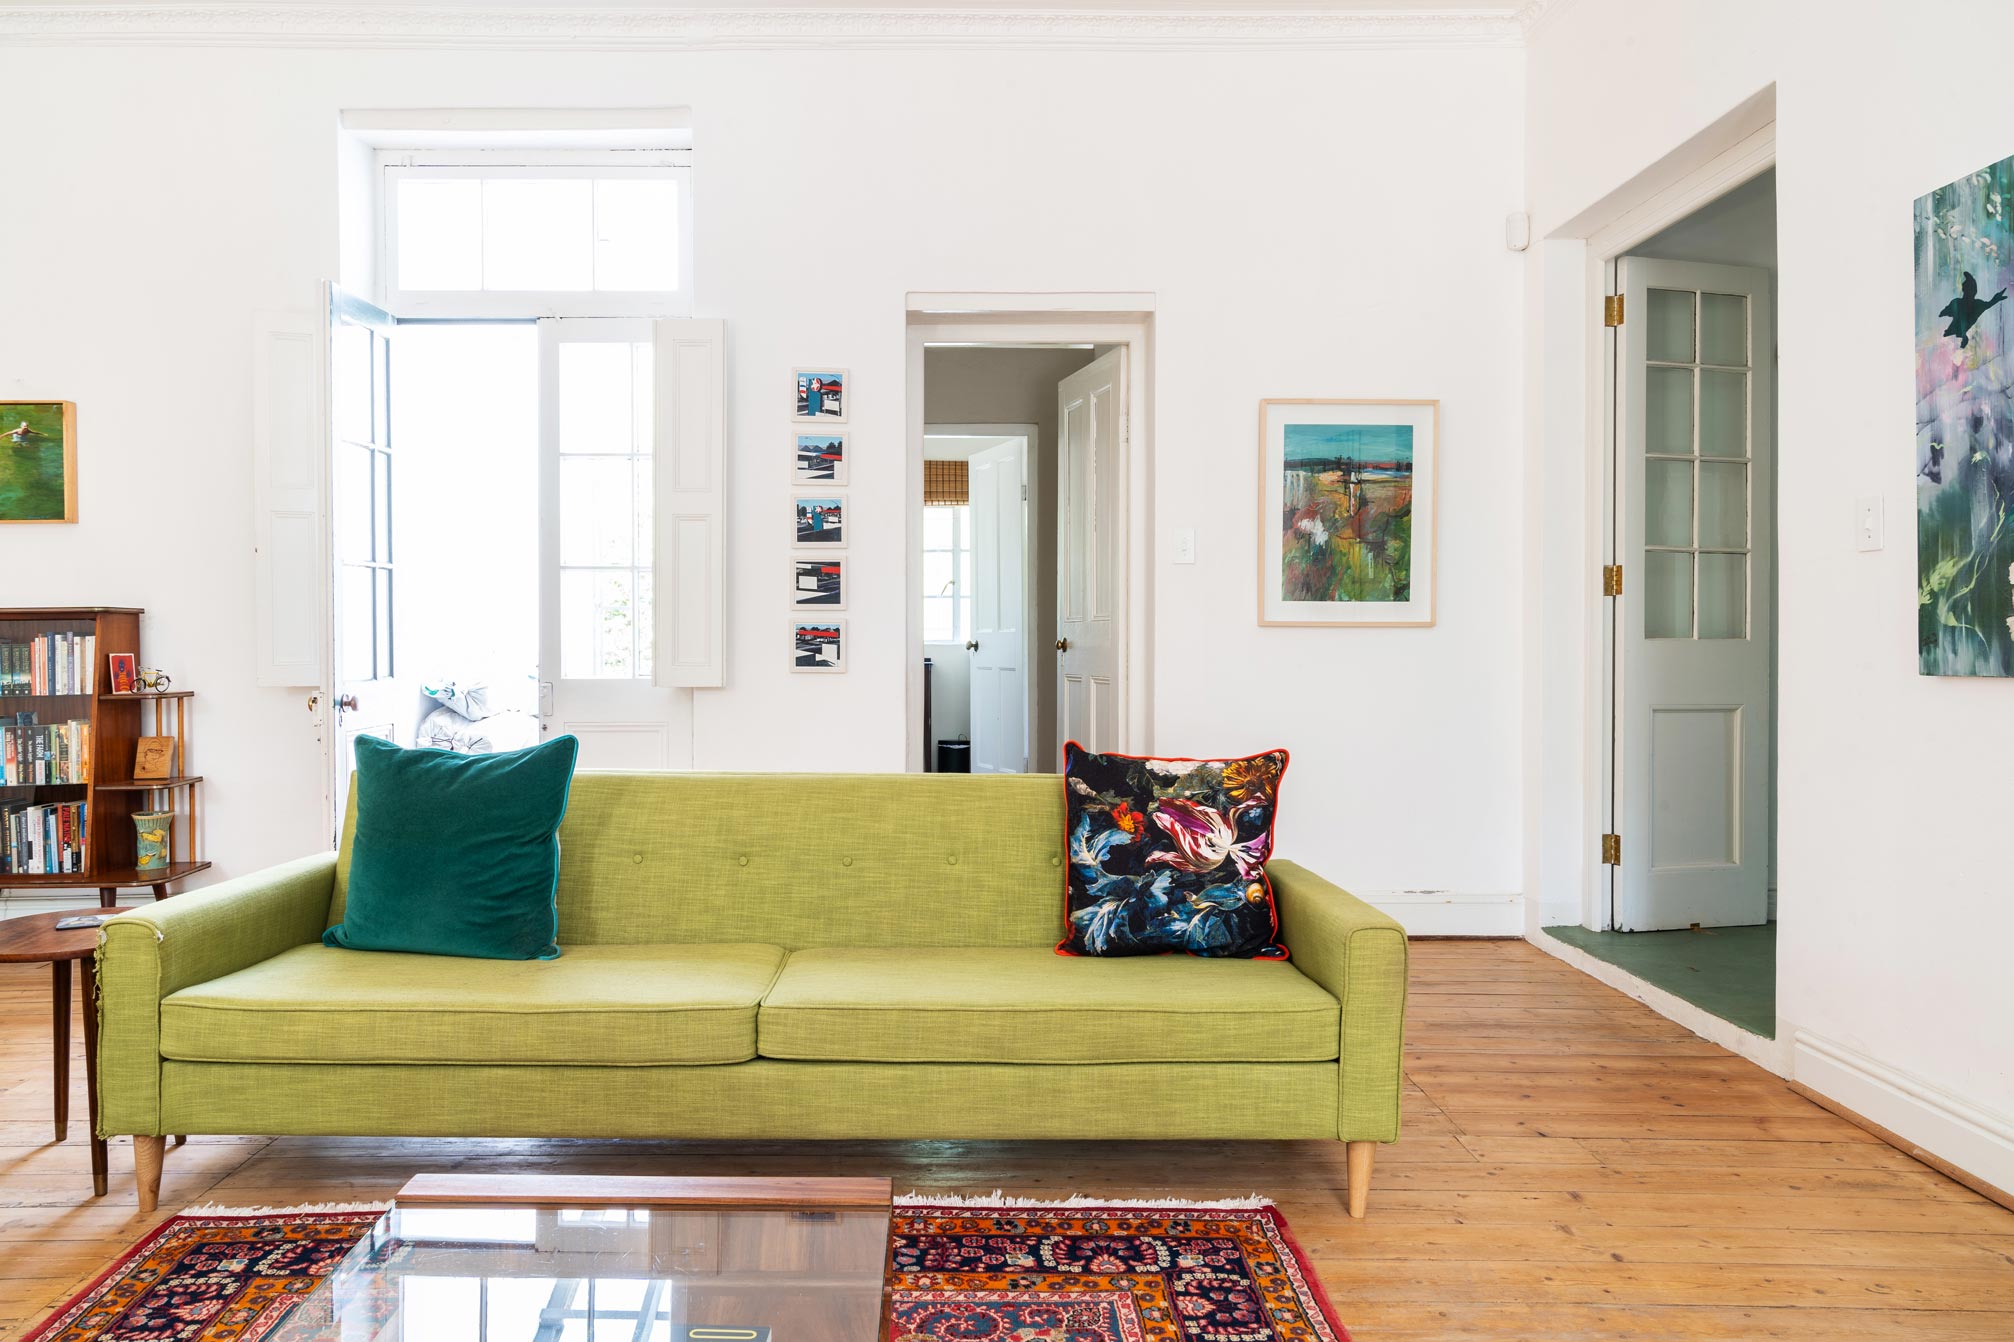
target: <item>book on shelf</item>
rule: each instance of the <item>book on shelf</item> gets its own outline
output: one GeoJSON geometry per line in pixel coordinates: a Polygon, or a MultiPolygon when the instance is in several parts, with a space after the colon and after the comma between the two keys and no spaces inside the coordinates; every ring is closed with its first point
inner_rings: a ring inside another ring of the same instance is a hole
{"type": "Polygon", "coordinates": [[[32,874],[55,875],[80,873],[84,870],[88,831],[86,802],[32,804],[25,802],[0,803],[0,874],[32,874]]]}
{"type": "Polygon", "coordinates": [[[21,640],[0,640],[0,695],[95,694],[96,635],[92,633],[53,632],[21,640]]]}
{"type": "Polygon", "coordinates": [[[87,783],[90,778],[90,721],[72,720],[60,723],[0,725],[0,785],[26,786],[87,783]]]}

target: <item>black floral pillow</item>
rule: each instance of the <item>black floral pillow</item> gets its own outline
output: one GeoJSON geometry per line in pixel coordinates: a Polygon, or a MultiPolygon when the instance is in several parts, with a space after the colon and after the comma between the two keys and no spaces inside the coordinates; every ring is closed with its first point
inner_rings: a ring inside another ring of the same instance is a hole
{"type": "Polygon", "coordinates": [[[1071,741],[1064,746],[1067,811],[1067,933],[1056,949],[1067,956],[1123,956],[1182,952],[1207,957],[1285,959],[1288,953],[1278,942],[1278,918],[1264,863],[1270,857],[1278,788],[1289,758],[1284,750],[1231,760],[1166,759],[1092,753],[1071,741]]]}

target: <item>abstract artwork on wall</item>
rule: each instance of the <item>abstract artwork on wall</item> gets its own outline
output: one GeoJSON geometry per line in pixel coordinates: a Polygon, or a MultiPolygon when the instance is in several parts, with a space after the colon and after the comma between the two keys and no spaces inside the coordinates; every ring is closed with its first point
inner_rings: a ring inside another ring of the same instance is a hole
{"type": "Polygon", "coordinates": [[[1438,401],[1267,400],[1261,403],[1260,623],[1266,625],[1430,625],[1434,618],[1434,518],[1438,401]]]}
{"type": "Polygon", "coordinates": [[[822,556],[792,558],[793,582],[791,603],[794,608],[817,612],[844,610],[846,605],[844,560],[837,556],[822,556]]]}
{"type": "Polygon", "coordinates": [[[793,672],[843,672],[846,668],[845,645],[846,621],[840,620],[799,621],[792,622],[793,642],[793,672]]]}
{"type": "Polygon", "coordinates": [[[840,432],[800,433],[795,434],[795,479],[798,484],[809,485],[844,486],[848,481],[848,463],[846,453],[846,435],[840,432]]]}
{"type": "Polygon", "coordinates": [[[0,402],[0,522],[75,522],[77,518],[77,488],[75,406],[72,402],[0,402]]]}
{"type": "Polygon", "coordinates": [[[842,424],[847,418],[847,374],[845,369],[793,369],[794,395],[792,416],[794,420],[842,424]]]}
{"type": "Polygon", "coordinates": [[[795,523],[795,540],[797,545],[839,548],[846,544],[844,525],[844,503],[841,497],[800,496],[794,499],[795,523]]]}
{"type": "Polygon", "coordinates": [[[1915,288],[1916,458],[1919,671],[1927,676],[2014,676],[2014,423],[2014,305],[2005,302],[2014,283],[2014,156],[1944,185],[1917,200],[1914,213],[1915,288]]]}

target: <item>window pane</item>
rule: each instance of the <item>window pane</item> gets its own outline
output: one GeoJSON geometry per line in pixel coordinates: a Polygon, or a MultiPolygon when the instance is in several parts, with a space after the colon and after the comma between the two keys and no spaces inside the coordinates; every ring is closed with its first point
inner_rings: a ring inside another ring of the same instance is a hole
{"type": "Polygon", "coordinates": [[[1746,457],[1748,453],[1747,373],[1717,370],[1702,370],[1700,389],[1700,452],[1702,456],[1746,457]]]}
{"type": "Polygon", "coordinates": [[[1700,554],[1698,561],[1699,585],[1699,638],[1738,639],[1747,637],[1746,578],[1747,558],[1742,555],[1718,554],[1700,554]]]}
{"type": "Polygon", "coordinates": [[[598,180],[593,183],[595,216],[595,287],[600,290],[675,290],[678,286],[678,256],[679,248],[676,185],[673,181],[661,180],[598,180]]]}
{"type": "Polygon", "coordinates": [[[392,571],[384,568],[374,569],[376,597],[375,604],[376,628],[375,667],[377,678],[389,678],[395,674],[394,655],[392,571]]]}
{"type": "Polygon", "coordinates": [[[337,447],[337,457],[335,509],[338,522],[338,560],[352,563],[367,562],[376,558],[373,534],[375,507],[373,492],[373,459],[376,455],[371,449],[344,443],[337,447]]]}
{"type": "Polygon", "coordinates": [[[1700,296],[1701,350],[1700,363],[1745,367],[1748,362],[1747,300],[1745,296],[1704,293],[1700,296]]]}
{"type": "Polygon", "coordinates": [[[560,577],[561,675],[569,679],[628,678],[632,673],[634,622],[632,577],[628,571],[562,570],[560,577]]]}
{"type": "Polygon", "coordinates": [[[366,443],[372,441],[373,403],[372,330],[347,322],[335,326],[331,333],[332,393],[336,436],[349,442],[366,443]]]}
{"type": "MultiPolygon", "coordinates": [[[[1699,546],[1712,548],[1745,549],[1748,545],[1747,466],[1743,464],[1704,462],[1700,464],[1699,499],[1699,546]]],[[[1702,567],[1702,609],[1704,594],[1704,567],[1702,567]]]]}
{"type": "Polygon", "coordinates": [[[632,505],[634,523],[633,532],[632,564],[643,571],[649,569],[654,562],[653,498],[653,475],[652,464],[647,458],[632,462],[633,482],[632,505]]]}
{"type": "Polygon", "coordinates": [[[923,603],[925,640],[933,642],[948,642],[956,640],[954,597],[925,596],[923,603]]]}
{"type": "Polygon", "coordinates": [[[923,542],[926,549],[948,549],[953,546],[955,538],[955,518],[953,509],[945,507],[926,507],[923,511],[923,542]]]}
{"type": "Polygon", "coordinates": [[[1645,637],[1650,638],[1689,638],[1692,633],[1692,555],[1688,553],[1652,552],[1645,555],[1645,637]]]}
{"type": "Polygon", "coordinates": [[[482,288],[482,183],[473,179],[445,180],[402,179],[397,186],[397,280],[400,288],[412,290],[477,290],[482,288]]]}
{"type": "Polygon", "coordinates": [[[654,633],[654,583],[652,571],[646,568],[636,570],[635,581],[636,598],[635,619],[636,676],[648,679],[653,673],[654,633]]]}
{"type": "Polygon", "coordinates": [[[629,343],[569,342],[558,346],[561,453],[627,454],[632,451],[633,359],[629,343]]]}
{"type": "Polygon", "coordinates": [[[1693,542],[1693,467],[1691,462],[1652,459],[1646,463],[1645,544],[1663,547],[1690,547],[1693,542]]]}
{"type": "Polygon", "coordinates": [[[953,584],[953,555],[946,551],[927,551],[923,557],[923,574],[922,591],[927,597],[948,596],[954,594],[953,584]]]}
{"type": "Polygon", "coordinates": [[[370,454],[374,463],[373,506],[374,558],[380,562],[393,562],[392,540],[391,455],[387,452],[375,451],[370,454]]]}
{"type": "Polygon", "coordinates": [[[1689,291],[1650,289],[1647,294],[1646,343],[1648,358],[1654,361],[1688,363],[1694,362],[1695,334],[1694,294],[1689,291]]]}
{"type": "Polygon", "coordinates": [[[341,570],[341,612],[342,677],[347,680],[368,681],[374,676],[376,623],[373,611],[374,593],[373,569],[347,566],[341,570]]]}
{"type": "Polygon", "coordinates": [[[1690,455],[1693,451],[1693,371],[1683,368],[1650,367],[1647,371],[1646,398],[1646,451],[1653,454],[1690,455]]]}
{"type": "Polygon", "coordinates": [[[627,458],[562,458],[560,464],[560,563],[564,566],[629,566],[634,555],[633,466],[627,458]]]}
{"type": "Polygon", "coordinates": [[[632,392],[632,451],[647,455],[654,452],[654,410],[653,397],[655,348],[651,341],[643,341],[631,344],[632,392]]]}
{"type": "Polygon", "coordinates": [[[592,183],[584,179],[487,179],[483,181],[483,288],[490,290],[586,290],[592,285],[593,200],[592,183]]]}

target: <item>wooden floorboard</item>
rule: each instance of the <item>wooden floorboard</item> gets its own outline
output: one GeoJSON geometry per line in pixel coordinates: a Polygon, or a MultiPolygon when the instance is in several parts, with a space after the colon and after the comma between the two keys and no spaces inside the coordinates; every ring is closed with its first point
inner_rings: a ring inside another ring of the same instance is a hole
{"type": "MultiPolygon", "coordinates": [[[[1793,1093],[1776,1078],[1520,942],[1415,943],[1401,1143],[1380,1150],[1369,1219],[1346,1217],[1343,1146],[1324,1142],[1186,1143],[749,1143],[199,1137],[167,1155],[160,1217],[191,1203],[263,1204],[384,1199],[419,1171],[891,1175],[902,1190],[1205,1197],[1261,1192],[1278,1200],[1357,1342],[1720,1340],[1724,1342],[1962,1342],[2014,1339],[2014,1216],[1793,1093]]],[[[13,1338],[84,1284],[157,1219],[134,1211],[131,1144],[113,1144],[111,1196],[90,1198],[78,1025],[70,1142],[50,1144],[47,970],[0,965],[0,1337],[13,1338]]]]}

